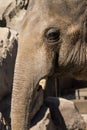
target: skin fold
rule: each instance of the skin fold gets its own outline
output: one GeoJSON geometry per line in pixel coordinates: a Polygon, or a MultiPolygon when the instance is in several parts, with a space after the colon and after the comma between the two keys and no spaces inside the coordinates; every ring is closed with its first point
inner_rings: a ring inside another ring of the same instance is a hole
{"type": "Polygon", "coordinates": [[[87,1],[85,0],[30,0],[29,2],[29,6],[26,14],[21,26],[19,36],[19,41],[17,57],[16,62],[14,75],[13,90],[12,96],[11,115],[11,122],[12,130],[29,130],[31,117],[31,113],[32,103],[33,97],[38,88],[38,84],[41,79],[44,78],[52,76],[57,76],[61,77],[68,76],[74,77],[80,79],[86,79],[87,63],[87,1]]]}

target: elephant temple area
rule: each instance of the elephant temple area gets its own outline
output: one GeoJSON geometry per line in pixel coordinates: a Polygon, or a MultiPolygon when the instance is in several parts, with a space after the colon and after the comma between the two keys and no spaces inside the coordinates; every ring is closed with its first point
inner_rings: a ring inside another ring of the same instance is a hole
{"type": "MultiPolygon", "coordinates": [[[[53,78],[48,77],[47,79],[43,79],[39,82],[39,86],[37,92],[33,97],[33,103],[31,113],[31,125],[30,130],[87,130],[87,81],[79,80],[74,79],[69,77],[67,78],[59,78],[51,77],[53,78]]],[[[18,43],[18,39],[19,35],[18,36],[20,25],[22,20],[25,19],[25,13],[26,13],[29,2],[29,0],[0,0],[0,130],[11,130],[11,117],[10,119],[11,106],[12,88],[14,71],[15,65],[15,61],[17,54],[18,43]]]]}

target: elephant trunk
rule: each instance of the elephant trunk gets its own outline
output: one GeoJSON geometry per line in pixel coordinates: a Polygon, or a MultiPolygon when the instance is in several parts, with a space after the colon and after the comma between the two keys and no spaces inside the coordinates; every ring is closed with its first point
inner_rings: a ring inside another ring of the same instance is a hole
{"type": "MultiPolygon", "coordinates": [[[[20,49],[18,54],[17,57],[15,68],[14,78],[13,87],[12,99],[11,112],[11,122],[12,130],[29,130],[31,117],[31,109],[32,101],[34,94],[37,89],[37,86],[41,78],[45,77],[49,73],[51,66],[50,62],[46,62],[50,60],[45,57],[46,53],[42,53],[44,52],[43,49],[41,51],[37,51],[37,52],[35,55],[34,53],[27,56],[27,53],[22,51],[21,53],[21,49],[20,49]],[[41,62],[38,58],[38,55],[41,60],[41,62]],[[42,55],[44,55],[43,59],[42,60],[42,55]]],[[[53,56],[54,58],[54,55],[53,56]]]]}
{"type": "Polygon", "coordinates": [[[17,68],[18,65],[16,65],[16,70],[14,76],[13,92],[12,97],[12,106],[11,111],[12,109],[11,113],[12,123],[12,130],[28,130],[29,126],[29,119],[31,119],[27,117],[30,117],[30,108],[29,110],[31,102],[30,103],[31,99],[30,101],[31,97],[32,99],[33,87],[28,87],[33,85],[30,81],[26,73],[27,70],[26,70],[21,67],[22,71],[21,71],[19,67],[17,68]]]}

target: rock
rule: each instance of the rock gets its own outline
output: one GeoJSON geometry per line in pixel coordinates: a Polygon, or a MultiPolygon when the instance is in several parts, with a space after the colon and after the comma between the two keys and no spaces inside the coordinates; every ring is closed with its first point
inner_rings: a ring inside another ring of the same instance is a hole
{"type": "Polygon", "coordinates": [[[49,108],[48,108],[44,106],[40,109],[40,110],[38,114],[36,116],[32,122],[33,122],[31,126],[30,130],[56,130],[56,129],[52,121],[50,112],[49,108]]]}
{"type": "Polygon", "coordinates": [[[65,99],[59,98],[60,99],[56,98],[50,98],[52,97],[48,98],[46,101],[46,105],[50,108],[52,118],[55,125],[57,129],[58,130],[86,130],[86,125],[83,119],[80,114],[75,107],[75,106],[73,102],[65,99]]]}
{"type": "Polygon", "coordinates": [[[0,19],[1,19],[3,14],[6,9],[14,0],[7,0],[9,1],[4,0],[0,0],[0,19]]]}
{"type": "Polygon", "coordinates": [[[12,29],[16,30],[17,31],[18,31],[22,20],[23,20],[24,15],[25,15],[29,0],[7,0],[9,1],[4,0],[0,0],[0,26],[3,27],[3,26],[6,27],[6,26],[11,28],[12,29]]]}
{"type": "Polygon", "coordinates": [[[0,0],[0,27],[6,27],[7,26],[7,22],[5,18],[4,19],[4,14],[9,6],[11,6],[12,3],[16,1],[14,0],[7,0],[9,1],[4,0],[0,0]]]}
{"type": "Polygon", "coordinates": [[[5,96],[9,94],[10,92],[11,94],[12,86],[13,78],[14,68],[15,62],[17,51],[17,33],[14,31],[7,28],[0,28],[0,90],[1,88],[0,95],[0,100],[5,96]]]}
{"type": "MultiPolygon", "coordinates": [[[[30,130],[86,130],[85,128],[86,126],[83,119],[79,113],[78,112],[74,105],[75,104],[71,101],[66,100],[61,98],[57,99],[59,98],[51,98],[53,97],[46,99],[46,106],[44,103],[43,105],[39,111],[34,117],[31,122],[31,126],[30,130]],[[48,106],[49,108],[45,107],[48,106]]],[[[10,98],[8,97],[4,99],[5,102],[8,107],[10,108],[9,104],[10,102],[10,98]],[[9,102],[6,101],[8,100],[9,102]]],[[[7,115],[7,114],[8,113],[4,114],[4,116],[7,120],[5,121],[7,121],[7,125],[9,128],[9,130],[10,130],[10,125],[9,127],[8,121],[10,121],[10,120],[7,115]]],[[[4,106],[4,102],[1,102],[0,105],[1,105],[3,110],[7,107],[4,106]]],[[[4,125],[4,128],[5,126],[2,121],[2,125],[4,125]]]]}
{"type": "Polygon", "coordinates": [[[78,111],[75,107],[74,103],[71,101],[64,99],[61,98],[59,99],[60,103],[59,109],[60,109],[62,115],[63,115],[66,126],[68,130],[85,130],[85,123],[83,119],[78,111]]]}

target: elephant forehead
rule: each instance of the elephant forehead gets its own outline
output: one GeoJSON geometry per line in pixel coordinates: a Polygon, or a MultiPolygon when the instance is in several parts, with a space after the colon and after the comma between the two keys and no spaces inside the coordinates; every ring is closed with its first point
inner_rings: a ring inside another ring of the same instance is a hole
{"type": "Polygon", "coordinates": [[[82,13],[83,15],[84,13],[87,8],[87,0],[33,0],[31,1],[30,2],[29,7],[29,11],[26,13],[30,15],[28,18],[29,18],[29,20],[35,16],[35,17],[39,17],[39,21],[42,17],[45,21],[46,18],[46,21],[49,21],[49,19],[54,19],[54,21],[58,18],[57,22],[59,22],[63,20],[64,22],[66,19],[67,24],[69,20],[69,23],[72,23],[72,19],[73,21],[77,21],[80,16],[81,18],[82,13]]]}
{"type": "Polygon", "coordinates": [[[54,16],[55,15],[71,17],[73,18],[77,16],[78,18],[80,14],[81,15],[83,12],[84,14],[84,10],[87,9],[87,1],[85,0],[44,0],[48,3],[44,6],[46,6],[46,9],[47,7],[49,11],[48,11],[50,15],[54,16]]]}
{"type": "Polygon", "coordinates": [[[56,13],[60,15],[61,15],[65,14],[63,15],[67,14],[68,15],[69,14],[82,5],[84,5],[84,2],[86,6],[87,2],[86,0],[39,0],[35,1],[37,0],[33,0],[31,1],[30,2],[29,7],[30,9],[34,8],[34,10],[39,9],[38,12],[42,10],[42,12],[47,12],[48,14],[48,10],[50,14],[54,13],[55,14],[56,13]]]}

